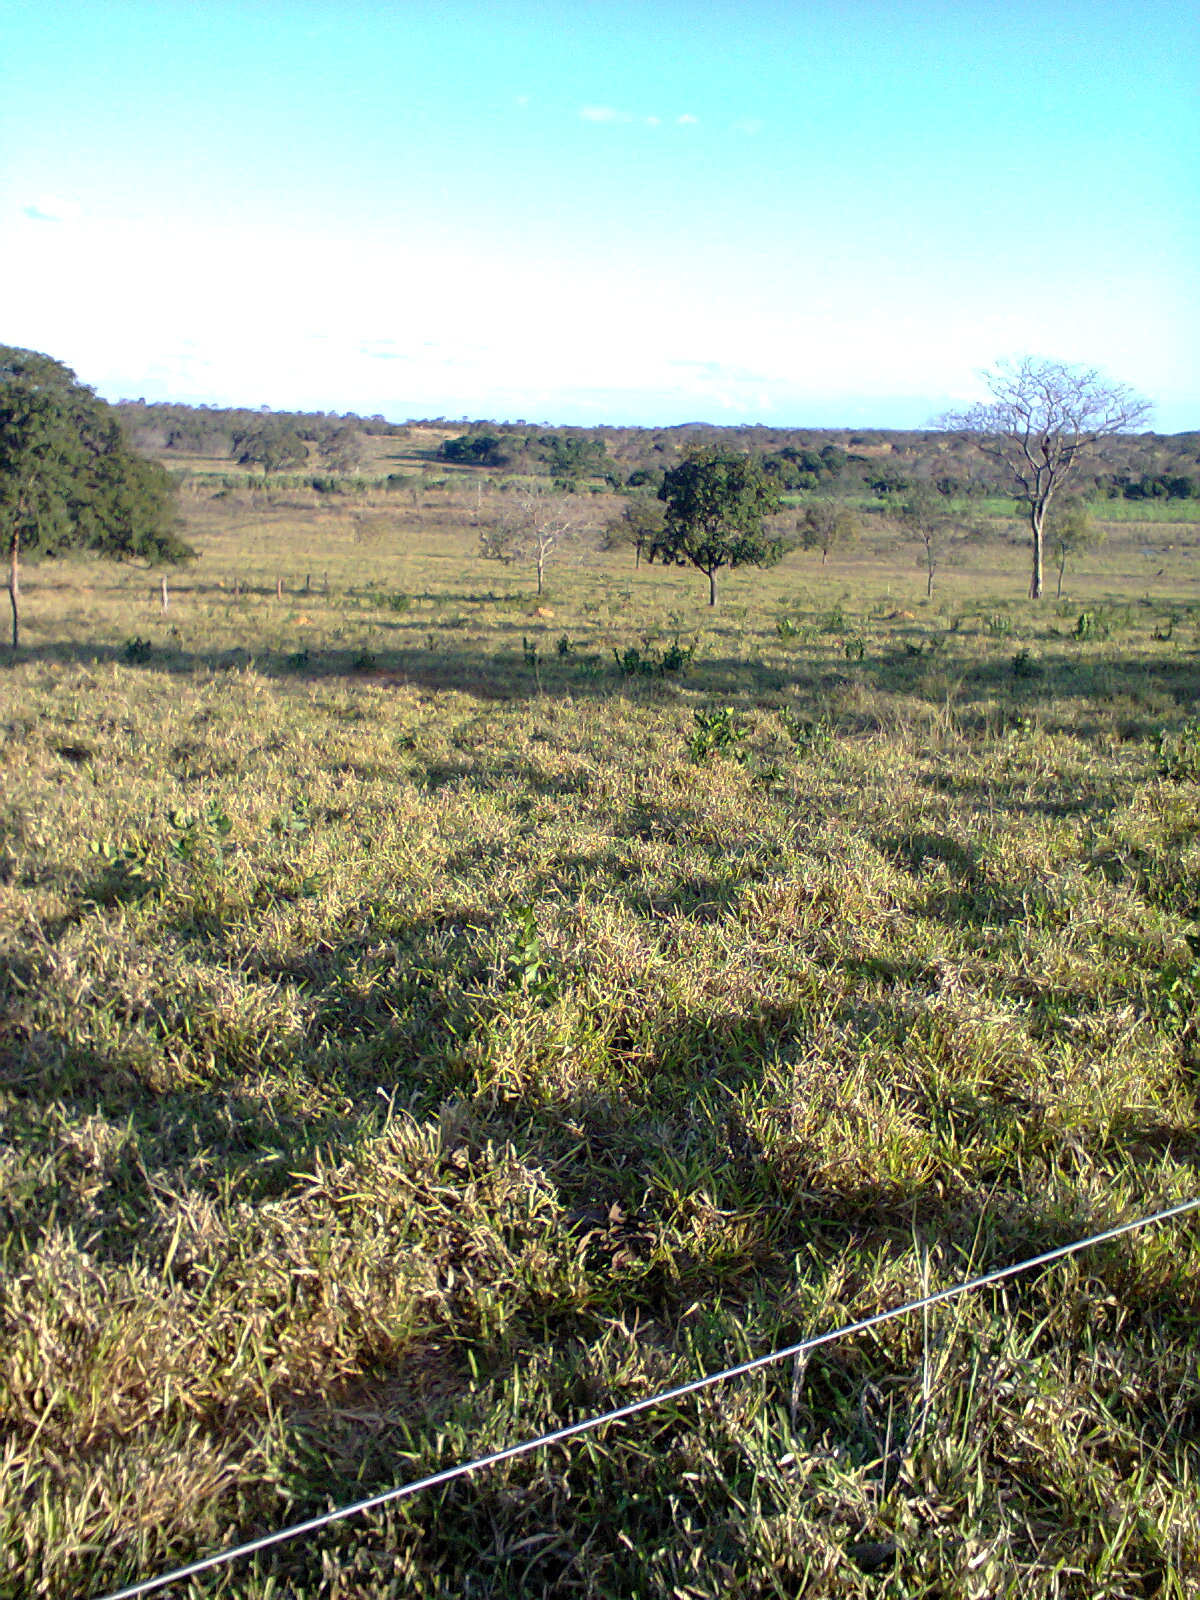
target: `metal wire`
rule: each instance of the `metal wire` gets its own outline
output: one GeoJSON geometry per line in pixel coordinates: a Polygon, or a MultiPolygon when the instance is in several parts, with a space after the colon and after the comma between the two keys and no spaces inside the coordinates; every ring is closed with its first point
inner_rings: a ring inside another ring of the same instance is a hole
{"type": "Polygon", "coordinates": [[[321,1529],[337,1521],[366,1512],[504,1462],[565,1441],[724,1382],[872,1328],[880,1324],[998,1282],[1140,1229],[1200,1209],[1199,1197],[1166,1210],[1122,1224],[1023,1261],[950,1286],[913,1301],[688,1382],[671,1389],[438,1472],[217,1553],[177,1569],[98,1598],[102,1600],[132,1600],[211,1569],[321,1529]]]}

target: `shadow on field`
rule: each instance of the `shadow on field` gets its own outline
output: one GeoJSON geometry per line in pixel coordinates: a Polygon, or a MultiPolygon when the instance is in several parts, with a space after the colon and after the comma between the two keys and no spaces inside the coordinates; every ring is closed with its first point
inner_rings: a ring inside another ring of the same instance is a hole
{"type": "Polygon", "coordinates": [[[409,688],[427,693],[460,692],[484,701],[519,702],[548,697],[577,700],[670,699],[683,690],[735,705],[759,703],[763,696],[790,695],[823,707],[843,733],[890,724],[886,708],[870,705],[872,694],[899,696],[903,703],[892,715],[909,716],[922,701],[933,711],[951,708],[966,732],[995,732],[996,714],[1018,720],[1056,704],[1075,737],[1085,738],[1118,730],[1126,738],[1152,737],[1171,717],[1200,703],[1200,676],[1193,653],[1140,658],[1116,651],[1085,655],[1062,643],[1048,652],[1010,640],[1001,652],[954,652],[943,643],[936,652],[869,648],[862,660],[844,661],[830,644],[790,648],[786,666],[730,656],[700,657],[685,674],[621,669],[610,652],[556,654],[551,645],[553,630],[513,623],[512,636],[529,640],[530,649],[486,651],[432,632],[429,646],[249,651],[241,648],[194,652],[167,646],[53,643],[0,652],[0,670],[32,662],[179,674],[253,671],[286,683],[350,685],[382,691],[409,688]]]}

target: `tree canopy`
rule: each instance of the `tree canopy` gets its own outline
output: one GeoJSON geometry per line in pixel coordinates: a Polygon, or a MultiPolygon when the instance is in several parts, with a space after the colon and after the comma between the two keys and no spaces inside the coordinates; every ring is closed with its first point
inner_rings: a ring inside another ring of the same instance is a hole
{"type": "Polygon", "coordinates": [[[20,555],[55,556],[74,549],[89,550],[116,560],[143,560],[154,563],[188,560],[194,553],[178,536],[174,484],[168,473],[157,464],[139,457],[129,448],[116,413],[62,363],[37,352],[0,346],[0,550],[8,555],[13,648],[20,644],[20,555]]]}
{"type": "Polygon", "coordinates": [[[270,418],[262,424],[235,434],[233,440],[239,465],[261,465],[264,475],[306,465],[308,458],[306,443],[295,429],[270,418]]]}
{"type": "Polygon", "coordinates": [[[799,524],[802,546],[807,550],[820,550],[823,566],[831,554],[854,541],[860,532],[858,517],[845,502],[832,497],[824,497],[811,502],[805,509],[799,524]]]}
{"type": "Polygon", "coordinates": [[[764,518],[779,509],[779,491],[765,475],[759,457],[701,447],[665,475],[657,496],[665,505],[664,528],[649,549],[647,560],[697,568],[709,578],[709,605],[716,605],[716,571],[748,564],[763,567],[776,564],[785,552],[783,540],[769,536],[763,528],[764,518]]]}

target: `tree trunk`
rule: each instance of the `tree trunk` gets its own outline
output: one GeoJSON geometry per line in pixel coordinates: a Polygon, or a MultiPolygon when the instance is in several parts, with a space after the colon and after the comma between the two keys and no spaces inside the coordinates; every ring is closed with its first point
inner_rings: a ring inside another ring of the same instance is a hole
{"type": "Polygon", "coordinates": [[[1043,588],[1044,556],[1044,539],[1043,535],[1045,508],[1036,506],[1031,506],[1030,518],[1032,541],[1032,565],[1029,595],[1031,599],[1041,599],[1043,588]]]}
{"type": "Polygon", "coordinates": [[[932,597],[934,581],[934,568],[932,565],[927,567],[927,599],[932,597]]]}
{"type": "Polygon", "coordinates": [[[20,606],[19,533],[14,529],[12,537],[10,560],[9,593],[12,614],[11,645],[13,652],[18,651],[20,644],[20,606]]]}
{"type": "Polygon", "coordinates": [[[715,607],[716,603],[716,591],[715,568],[707,574],[709,582],[709,603],[710,607],[715,607]]]}
{"type": "Polygon", "coordinates": [[[543,592],[544,563],[540,558],[537,563],[537,595],[541,596],[543,592]]]}
{"type": "Polygon", "coordinates": [[[1056,599],[1061,600],[1065,567],[1065,563],[1058,566],[1057,579],[1056,599]]]}
{"type": "Polygon", "coordinates": [[[640,569],[641,553],[642,545],[639,543],[635,545],[635,570],[640,569]]]}

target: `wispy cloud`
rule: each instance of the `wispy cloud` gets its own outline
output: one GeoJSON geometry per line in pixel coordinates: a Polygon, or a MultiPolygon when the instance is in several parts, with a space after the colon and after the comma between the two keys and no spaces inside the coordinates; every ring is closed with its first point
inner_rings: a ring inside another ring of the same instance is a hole
{"type": "Polygon", "coordinates": [[[678,116],[675,120],[677,126],[697,126],[699,123],[699,118],[690,113],[685,113],[678,116]]]}
{"type": "Polygon", "coordinates": [[[42,194],[23,208],[24,214],[33,220],[48,222],[70,222],[79,220],[83,210],[77,202],[42,194]]]}
{"type": "Polygon", "coordinates": [[[578,111],[580,120],[594,124],[622,124],[626,125],[635,124],[651,128],[658,128],[661,124],[661,120],[658,116],[637,114],[606,106],[585,106],[578,111]]]}
{"type": "Polygon", "coordinates": [[[746,135],[756,135],[763,131],[765,125],[762,119],[755,117],[738,120],[732,125],[736,131],[746,135]]]}
{"type": "Polygon", "coordinates": [[[379,360],[407,360],[412,359],[408,354],[396,348],[394,341],[386,340],[375,340],[358,345],[358,350],[360,354],[370,359],[379,360]]]}

